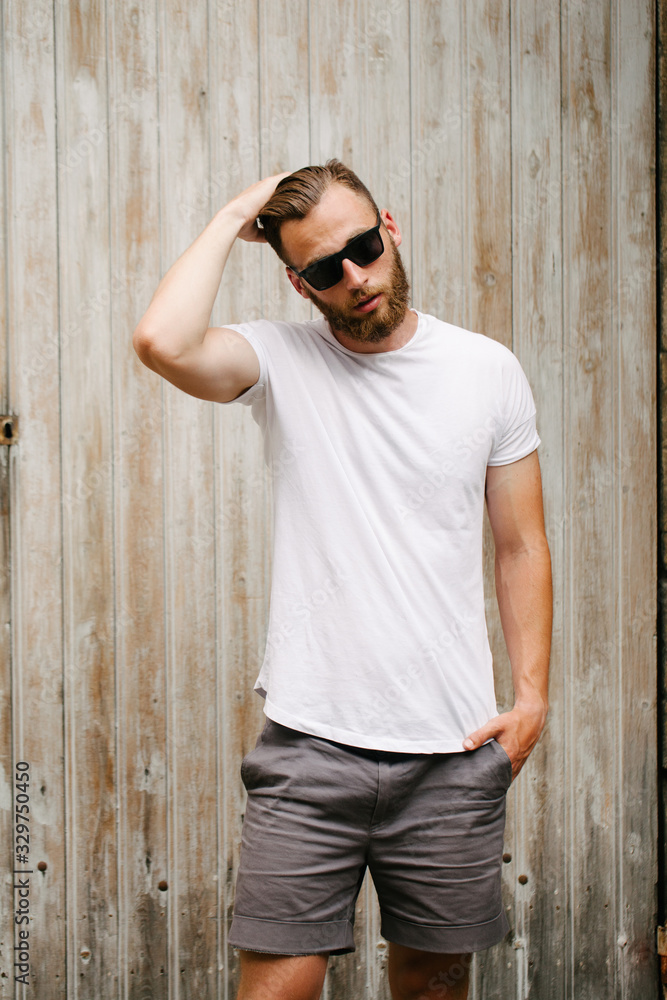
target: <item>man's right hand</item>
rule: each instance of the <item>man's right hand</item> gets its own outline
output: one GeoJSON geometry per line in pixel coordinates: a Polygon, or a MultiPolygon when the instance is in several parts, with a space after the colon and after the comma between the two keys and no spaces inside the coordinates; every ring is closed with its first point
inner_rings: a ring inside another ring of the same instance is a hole
{"type": "Polygon", "coordinates": [[[257,217],[273,193],[279,181],[290,173],[284,172],[266,178],[252,185],[219,210],[203,232],[170,268],[161,281],[145,314],[134,332],[133,343],[136,353],[145,365],[184,391],[203,399],[228,402],[258,380],[260,371],[257,355],[247,340],[236,331],[222,327],[209,327],[212,309],[229,253],[237,237],[252,242],[267,242],[264,234],[257,224],[257,217]]]}
{"type": "Polygon", "coordinates": [[[266,242],[265,236],[261,228],[257,225],[257,218],[265,204],[269,201],[280,180],[289,175],[292,171],[287,171],[267,177],[251,185],[235,198],[226,206],[225,211],[239,218],[242,222],[241,228],[238,233],[239,238],[249,242],[266,242]]]}

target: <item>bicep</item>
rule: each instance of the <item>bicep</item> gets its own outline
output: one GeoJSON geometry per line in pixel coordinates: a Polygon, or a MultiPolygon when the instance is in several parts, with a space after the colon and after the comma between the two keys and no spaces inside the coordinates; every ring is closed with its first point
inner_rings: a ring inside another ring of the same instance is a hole
{"type": "Polygon", "coordinates": [[[147,348],[150,368],[183,391],[199,398],[222,402],[231,401],[248,388],[256,383],[260,376],[260,365],[256,352],[247,339],[237,331],[223,327],[212,327],[207,330],[201,343],[174,356],[160,351],[159,345],[147,348]]]}
{"type": "Polygon", "coordinates": [[[487,467],[485,494],[489,518],[494,538],[497,555],[517,552],[545,538],[541,475],[537,449],[533,452],[518,461],[505,465],[487,467]]]}

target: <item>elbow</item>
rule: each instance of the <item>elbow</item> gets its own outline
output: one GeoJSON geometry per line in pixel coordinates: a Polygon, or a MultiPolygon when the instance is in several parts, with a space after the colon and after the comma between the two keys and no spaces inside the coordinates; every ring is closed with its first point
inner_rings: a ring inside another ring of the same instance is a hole
{"type": "Polygon", "coordinates": [[[134,331],[132,339],[132,344],[136,353],[143,362],[151,348],[151,339],[149,333],[140,324],[134,331]]]}
{"type": "Polygon", "coordinates": [[[136,354],[140,361],[153,371],[160,374],[160,365],[164,363],[167,359],[166,353],[164,349],[164,345],[157,336],[153,332],[140,324],[132,335],[132,345],[136,354]]]}

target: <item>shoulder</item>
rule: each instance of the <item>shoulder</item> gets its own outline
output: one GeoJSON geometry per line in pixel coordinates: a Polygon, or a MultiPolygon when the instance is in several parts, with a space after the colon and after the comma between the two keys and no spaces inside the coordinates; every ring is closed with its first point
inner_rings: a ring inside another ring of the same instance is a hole
{"type": "Polygon", "coordinates": [[[311,341],[315,338],[317,320],[302,321],[288,321],[260,318],[245,321],[240,323],[229,323],[225,324],[227,328],[237,331],[243,335],[251,342],[259,342],[268,349],[279,350],[284,347],[288,350],[311,341]]]}
{"type": "Polygon", "coordinates": [[[273,320],[262,317],[235,323],[225,323],[225,327],[260,336],[285,336],[290,333],[306,332],[316,321],[311,320],[302,322],[296,321],[273,320]]]}
{"type": "Polygon", "coordinates": [[[422,314],[434,335],[450,348],[455,349],[479,361],[486,361],[492,365],[502,367],[518,363],[516,356],[511,350],[499,341],[481,332],[467,329],[448,322],[427,314],[422,314]]]}

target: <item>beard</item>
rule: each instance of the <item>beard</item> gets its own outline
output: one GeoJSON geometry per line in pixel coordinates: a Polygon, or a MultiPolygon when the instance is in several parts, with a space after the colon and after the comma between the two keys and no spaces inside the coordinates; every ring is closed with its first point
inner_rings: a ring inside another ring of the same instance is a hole
{"type": "Polygon", "coordinates": [[[303,287],[306,294],[328,321],[332,329],[363,343],[379,343],[386,339],[400,324],[404,319],[408,306],[410,288],[405,269],[398,250],[390,236],[389,245],[392,261],[388,287],[365,288],[356,293],[348,309],[333,306],[324,302],[303,282],[303,287]],[[354,315],[351,311],[359,302],[368,300],[380,292],[384,293],[384,301],[367,315],[354,315]]]}

